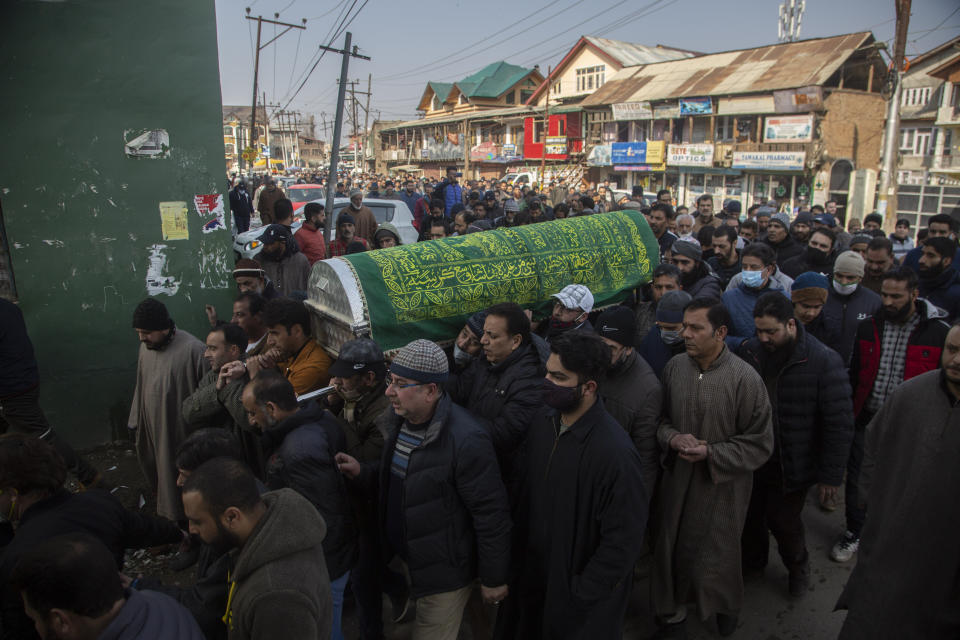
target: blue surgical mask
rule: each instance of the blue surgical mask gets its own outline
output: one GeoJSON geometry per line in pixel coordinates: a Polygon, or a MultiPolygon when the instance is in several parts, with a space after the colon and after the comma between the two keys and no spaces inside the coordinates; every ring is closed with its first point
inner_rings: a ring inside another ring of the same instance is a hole
{"type": "Polygon", "coordinates": [[[669,331],[665,330],[661,330],[661,338],[665,345],[673,345],[677,344],[682,341],[679,330],[673,330],[669,331]]]}
{"type": "Polygon", "coordinates": [[[743,271],[741,272],[743,284],[750,288],[760,288],[763,284],[763,272],[762,271],[743,271]]]}

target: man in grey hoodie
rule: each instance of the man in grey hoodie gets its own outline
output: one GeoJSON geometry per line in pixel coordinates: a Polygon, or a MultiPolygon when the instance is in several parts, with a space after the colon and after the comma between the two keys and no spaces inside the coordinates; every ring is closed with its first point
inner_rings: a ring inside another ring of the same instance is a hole
{"type": "Polygon", "coordinates": [[[235,562],[229,577],[227,608],[224,618],[231,640],[264,640],[276,637],[281,628],[285,637],[307,640],[326,640],[330,638],[333,619],[330,581],[321,544],[326,533],[325,521],[309,501],[291,489],[282,489],[260,495],[256,480],[244,463],[226,458],[215,458],[203,464],[190,474],[183,488],[183,501],[191,532],[210,545],[231,549],[235,562]]]}

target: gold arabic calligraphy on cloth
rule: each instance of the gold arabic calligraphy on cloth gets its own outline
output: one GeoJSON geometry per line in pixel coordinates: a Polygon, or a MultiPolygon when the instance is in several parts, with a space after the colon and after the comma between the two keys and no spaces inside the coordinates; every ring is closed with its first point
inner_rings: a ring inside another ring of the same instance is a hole
{"type": "Polygon", "coordinates": [[[379,268],[397,323],[404,323],[474,312],[496,302],[511,301],[524,305],[540,303],[570,283],[586,284],[597,298],[629,288],[650,275],[652,269],[647,248],[634,213],[618,212],[494,230],[367,253],[379,268]]]}

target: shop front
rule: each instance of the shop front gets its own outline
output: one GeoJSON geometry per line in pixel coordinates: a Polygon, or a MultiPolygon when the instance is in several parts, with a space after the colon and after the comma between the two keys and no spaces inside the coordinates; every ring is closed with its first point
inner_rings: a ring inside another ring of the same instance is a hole
{"type": "Polygon", "coordinates": [[[795,213],[802,208],[809,208],[812,189],[812,177],[804,173],[806,152],[736,151],[733,153],[732,168],[742,170],[745,180],[742,184],[749,194],[745,206],[774,201],[778,211],[795,213]]]}

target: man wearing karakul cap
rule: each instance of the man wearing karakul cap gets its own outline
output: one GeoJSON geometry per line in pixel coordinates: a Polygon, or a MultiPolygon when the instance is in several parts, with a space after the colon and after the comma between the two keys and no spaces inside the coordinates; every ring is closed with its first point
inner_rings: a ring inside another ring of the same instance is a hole
{"type": "Polygon", "coordinates": [[[377,220],[371,209],[363,205],[363,191],[360,189],[353,189],[350,194],[350,205],[346,211],[353,217],[355,228],[355,235],[365,239],[369,246],[375,246],[375,236],[378,226],[377,220]]]}
{"type": "Polygon", "coordinates": [[[263,296],[265,300],[270,300],[281,296],[273,284],[267,277],[265,272],[260,263],[255,260],[246,258],[238,260],[232,273],[239,293],[256,293],[263,296]]]}
{"type": "MultiPolygon", "coordinates": [[[[409,569],[412,597],[417,599],[416,619],[412,637],[416,640],[455,640],[467,600],[478,577],[484,602],[497,603],[507,596],[511,523],[508,502],[490,436],[466,410],[454,404],[441,386],[449,375],[447,357],[437,344],[421,339],[402,347],[388,368],[386,393],[392,408],[380,423],[385,435],[385,455],[379,469],[379,514],[388,558],[397,555],[409,569]]],[[[370,475],[378,471],[362,464],[349,454],[339,453],[336,458],[342,473],[364,485],[375,481],[370,475]]]]}
{"type": "Polygon", "coordinates": [[[181,408],[183,403],[197,388],[208,367],[204,356],[205,344],[184,330],[177,329],[164,304],[154,298],[147,298],[135,308],[132,325],[141,343],[138,359],[135,389],[127,427],[135,431],[137,456],[143,473],[157,494],[157,514],[173,520],[182,520],[184,516],[176,482],[178,471],[175,465],[175,452],[186,435],[187,426],[183,418],[181,408]]]}

